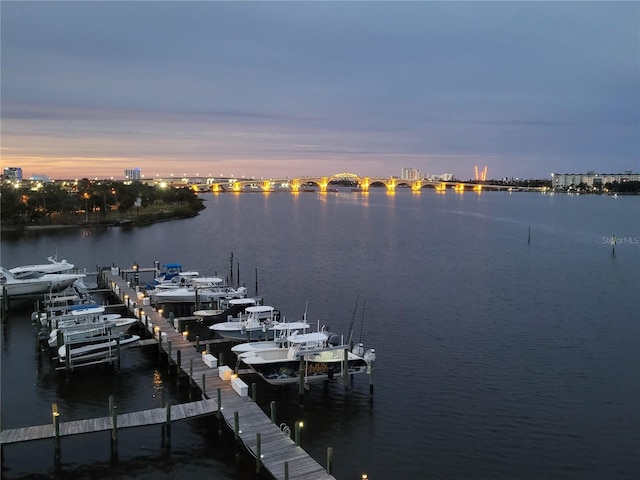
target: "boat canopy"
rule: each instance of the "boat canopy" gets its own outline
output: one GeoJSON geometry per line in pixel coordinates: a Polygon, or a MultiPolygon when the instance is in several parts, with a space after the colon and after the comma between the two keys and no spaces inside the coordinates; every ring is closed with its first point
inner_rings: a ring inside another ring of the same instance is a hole
{"type": "Polygon", "coordinates": [[[246,313],[260,313],[271,312],[275,309],[274,308],[273,306],[251,306],[246,308],[246,313]]]}

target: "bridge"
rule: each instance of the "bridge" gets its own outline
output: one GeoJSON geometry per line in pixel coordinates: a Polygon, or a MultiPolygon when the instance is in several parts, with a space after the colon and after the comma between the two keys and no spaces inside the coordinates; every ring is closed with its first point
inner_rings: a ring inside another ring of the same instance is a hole
{"type": "Polygon", "coordinates": [[[453,180],[403,179],[394,176],[384,177],[370,177],[345,172],[326,176],[304,176],[292,178],[271,178],[267,179],[243,178],[185,177],[181,179],[179,183],[188,185],[196,191],[207,192],[233,192],[237,193],[287,191],[294,193],[308,190],[312,191],[327,192],[332,191],[331,184],[349,183],[354,191],[367,192],[372,188],[383,187],[389,192],[394,192],[398,189],[405,188],[417,193],[426,188],[434,189],[438,192],[444,193],[448,190],[453,190],[457,192],[472,191],[511,191],[522,190],[518,187],[480,183],[465,182],[453,180]]]}

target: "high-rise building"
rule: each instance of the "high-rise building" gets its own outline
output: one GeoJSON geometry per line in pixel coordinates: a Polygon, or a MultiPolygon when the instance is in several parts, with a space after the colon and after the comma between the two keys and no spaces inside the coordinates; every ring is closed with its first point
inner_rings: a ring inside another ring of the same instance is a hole
{"type": "Polygon", "coordinates": [[[419,169],[410,168],[408,167],[404,167],[406,168],[402,168],[401,175],[401,179],[404,180],[418,180],[422,179],[422,177],[419,169]]]}
{"type": "Polygon", "coordinates": [[[23,176],[22,175],[22,168],[18,167],[5,167],[3,171],[3,177],[5,181],[22,181],[23,176]]]}
{"type": "Polygon", "coordinates": [[[135,168],[133,169],[129,169],[125,170],[125,181],[139,181],[141,178],[141,172],[139,168],[135,168]]]}

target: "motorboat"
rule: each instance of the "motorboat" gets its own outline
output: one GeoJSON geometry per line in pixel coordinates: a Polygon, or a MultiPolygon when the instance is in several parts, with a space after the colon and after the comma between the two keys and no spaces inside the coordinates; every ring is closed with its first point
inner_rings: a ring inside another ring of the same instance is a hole
{"type": "Polygon", "coordinates": [[[193,311],[193,314],[201,324],[210,325],[226,321],[233,321],[234,318],[245,313],[246,308],[252,306],[262,305],[262,297],[243,297],[245,298],[231,299],[220,299],[218,302],[218,309],[205,309],[193,311]]]}
{"type": "Polygon", "coordinates": [[[307,333],[310,325],[304,321],[300,322],[293,321],[295,322],[281,322],[273,325],[274,335],[273,339],[241,343],[235,345],[230,349],[237,355],[252,351],[258,351],[266,349],[284,348],[288,347],[288,337],[294,334],[303,333],[307,333]]]}
{"type": "Polygon", "coordinates": [[[36,294],[61,291],[69,287],[79,279],[83,278],[87,275],[81,274],[61,273],[39,274],[33,274],[33,277],[17,279],[10,271],[0,267],[0,286],[2,286],[2,293],[10,296],[21,295],[36,294]]]}
{"type": "Polygon", "coordinates": [[[236,289],[229,287],[216,287],[196,286],[192,286],[168,289],[155,293],[154,298],[155,302],[160,303],[193,303],[198,301],[207,303],[221,299],[243,298],[247,296],[248,291],[245,287],[241,286],[236,289]]]}
{"type": "MultiPolygon", "coordinates": [[[[280,324],[285,322],[280,322],[280,312],[271,306],[260,305],[246,308],[246,317],[240,315],[238,319],[214,324],[208,328],[225,339],[236,341],[256,341],[268,339],[273,339],[278,336],[278,332],[275,327],[280,324]]],[[[309,324],[305,322],[295,322],[297,329],[309,328],[309,324]]]]}
{"type": "Polygon", "coordinates": [[[53,319],[55,323],[54,327],[48,337],[48,343],[49,347],[54,347],[71,340],[73,341],[86,338],[90,338],[107,333],[114,335],[126,332],[139,321],[134,317],[125,318],[118,314],[106,314],[104,307],[89,307],[91,308],[78,309],[74,310],[68,315],[64,315],[53,319]]]}
{"type": "Polygon", "coordinates": [[[238,360],[244,364],[270,384],[277,385],[296,383],[300,381],[299,372],[302,371],[305,383],[332,379],[343,374],[346,354],[347,370],[348,375],[368,372],[371,363],[375,360],[375,349],[370,349],[365,352],[363,344],[357,344],[352,352],[338,335],[323,331],[304,334],[293,333],[286,338],[286,345],[273,348],[255,349],[238,354],[238,360]]]}
{"type": "Polygon", "coordinates": [[[69,357],[71,365],[108,360],[112,359],[117,355],[118,349],[122,349],[130,347],[135,342],[140,340],[140,336],[136,335],[119,333],[115,335],[106,333],[102,335],[97,334],[101,330],[96,328],[96,335],[77,341],[69,341],[57,349],[59,363],[66,365],[67,359],[69,357]]]}
{"type": "Polygon", "coordinates": [[[74,269],[74,265],[67,262],[67,260],[58,261],[56,257],[49,256],[47,259],[50,263],[20,266],[9,269],[9,272],[18,280],[26,278],[37,278],[44,274],[52,274],[70,272],[74,269]]]}

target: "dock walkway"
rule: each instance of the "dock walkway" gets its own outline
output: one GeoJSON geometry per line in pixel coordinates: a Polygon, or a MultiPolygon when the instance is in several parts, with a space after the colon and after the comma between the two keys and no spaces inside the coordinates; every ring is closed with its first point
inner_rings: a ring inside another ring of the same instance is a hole
{"type": "Polygon", "coordinates": [[[232,388],[229,380],[221,379],[217,368],[211,368],[204,363],[202,353],[196,350],[194,342],[190,341],[150,305],[140,305],[135,289],[121,276],[113,275],[111,271],[103,271],[101,280],[141,321],[156,340],[160,339],[158,345],[170,358],[175,365],[190,377],[190,381],[200,389],[205,399],[206,405],[215,405],[215,411],[220,407],[220,413],[229,427],[236,432],[235,413],[237,411],[239,424],[237,430],[237,435],[250,453],[256,458],[260,455],[262,464],[275,479],[285,479],[285,462],[287,463],[289,480],[304,479],[329,480],[334,478],[274,423],[250,397],[238,395],[232,388]],[[260,445],[258,454],[258,434],[260,434],[260,445]],[[220,405],[216,405],[219,391],[220,405]]]}

